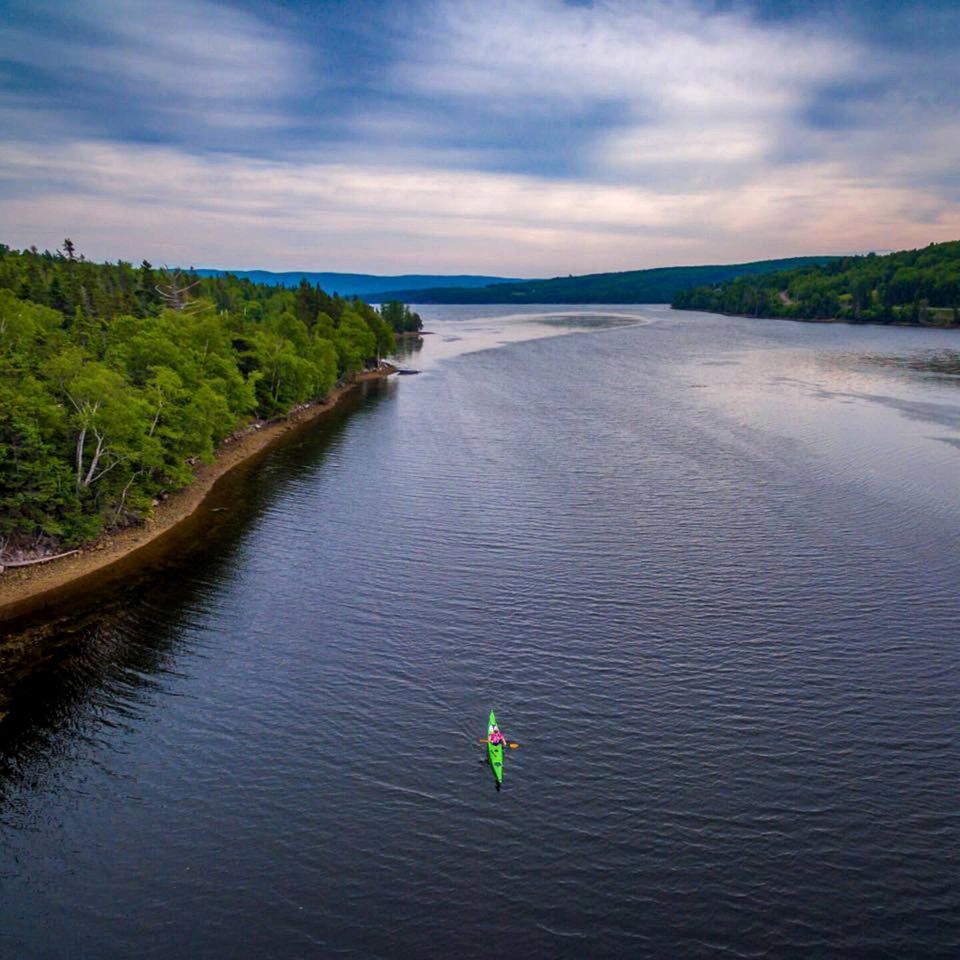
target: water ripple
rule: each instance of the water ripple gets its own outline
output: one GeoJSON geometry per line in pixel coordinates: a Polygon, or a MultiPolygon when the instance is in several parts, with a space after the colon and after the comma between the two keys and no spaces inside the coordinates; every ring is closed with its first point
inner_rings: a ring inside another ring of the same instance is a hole
{"type": "MultiPolygon", "coordinates": [[[[954,796],[960,775],[957,553],[960,518],[953,446],[928,437],[931,416],[951,440],[954,385],[875,362],[890,337],[899,358],[929,332],[826,328],[672,314],[660,308],[625,312],[646,324],[557,337],[549,317],[443,320],[417,361],[426,371],[270,458],[229,494],[236,515],[206,549],[82,615],[43,626],[43,663],[16,687],[15,709],[0,730],[0,955],[301,956],[881,957],[960,956],[960,818],[954,796]],[[497,792],[479,740],[491,706],[519,748],[507,751],[503,791],[497,792]]],[[[564,333],[597,322],[572,310],[564,333]]]]}

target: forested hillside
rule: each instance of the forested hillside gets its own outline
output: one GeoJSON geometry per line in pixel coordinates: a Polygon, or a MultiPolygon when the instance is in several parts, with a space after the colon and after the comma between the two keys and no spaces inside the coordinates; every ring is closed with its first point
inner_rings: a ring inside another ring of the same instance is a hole
{"type": "Polygon", "coordinates": [[[718,284],[739,276],[769,273],[803,265],[826,263],[833,257],[805,257],[740,264],[704,266],[684,266],[503,283],[477,288],[402,289],[383,293],[381,297],[419,303],[493,304],[508,303],[538,303],[548,304],[593,303],[616,304],[641,303],[669,303],[678,291],[704,284],[718,284]]]}
{"type": "Polygon", "coordinates": [[[420,326],[418,316],[396,303],[383,315],[364,302],[332,296],[304,281],[295,291],[226,276],[207,278],[155,269],[151,264],[95,264],[78,255],[69,240],[60,252],[16,251],[0,244],[0,556],[16,548],[70,546],[96,536],[103,529],[132,523],[149,513],[154,497],[190,482],[193,462],[210,460],[218,443],[250,419],[281,416],[296,405],[325,395],[341,379],[396,348],[390,319],[401,329],[420,326]]]}
{"type": "Polygon", "coordinates": [[[230,271],[207,268],[196,268],[196,274],[202,276],[221,276],[230,275],[257,283],[278,286],[297,287],[304,278],[311,284],[345,296],[358,296],[374,302],[382,302],[384,292],[400,289],[414,291],[426,288],[447,287],[478,287],[492,284],[518,282],[518,278],[475,275],[430,275],[414,274],[389,276],[330,272],[274,272],[262,270],[230,271]]]}
{"type": "Polygon", "coordinates": [[[841,321],[925,325],[957,325],[960,305],[960,240],[882,256],[874,254],[840,259],[818,266],[810,266],[759,277],[743,277],[723,284],[699,287],[678,293],[672,301],[675,308],[774,318],[824,319],[841,321]]]}

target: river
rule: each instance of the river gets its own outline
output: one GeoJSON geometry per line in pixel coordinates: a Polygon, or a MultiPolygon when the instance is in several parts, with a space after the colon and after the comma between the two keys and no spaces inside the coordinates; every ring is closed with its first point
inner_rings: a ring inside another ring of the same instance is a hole
{"type": "Polygon", "coordinates": [[[31,649],[0,680],[10,713],[0,726],[0,956],[13,958],[416,957],[944,957],[960,956],[960,486],[960,332],[746,320],[647,308],[422,308],[429,336],[404,351],[403,366],[421,371],[369,389],[347,408],[231,476],[184,537],[183,549],[135,579],[5,637],[5,649],[31,649]],[[498,792],[480,742],[491,706],[513,742],[498,792]]]}

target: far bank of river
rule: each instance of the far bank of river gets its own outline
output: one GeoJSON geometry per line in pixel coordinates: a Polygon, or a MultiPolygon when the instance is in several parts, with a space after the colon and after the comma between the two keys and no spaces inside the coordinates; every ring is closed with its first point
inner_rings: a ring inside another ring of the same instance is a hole
{"type": "Polygon", "coordinates": [[[0,623],[28,615],[63,595],[88,591],[104,578],[113,579],[112,574],[135,570],[139,556],[164,550],[163,540],[194,514],[222,477],[239,465],[301,427],[332,411],[346,396],[365,382],[384,379],[398,371],[395,366],[387,364],[376,370],[356,374],[348,381],[336,387],[324,399],[300,406],[283,419],[254,423],[223,442],[212,463],[200,466],[191,485],[172,493],[156,506],[153,515],[142,524],[107,534],[80,549],[50,561],[26,566],[0,568],[0,623]]]}

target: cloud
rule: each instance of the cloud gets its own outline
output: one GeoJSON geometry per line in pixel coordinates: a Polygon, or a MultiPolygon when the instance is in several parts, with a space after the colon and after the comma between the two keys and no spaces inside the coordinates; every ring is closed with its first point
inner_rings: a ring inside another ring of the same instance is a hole
{"type": "Polygon", "coordinates": [[[658,103],[666,95],[669,107],[681,104],[703,107],[728,106],[740,99],[776,107],[794,96],[786,85],[825,79],[849,67],[850,59],[844,41],[812,27],[772,25],[758,22],[743,13],[718,13],[691,2],[599,2],[586,6],[571,6],[558,0],[445,2],[438,3],[411,34],[404,60],[397,66],[404,83],[428,92],[444,91],[479,98],[502,96],[513,101],[512,108],[522,110],[527,102],[548,101],[572,105],[597,98],[658,103]]]}
{"type": "Polygon", "coordinates": [[[760,259],[767,256],[869,249],[895,233],[898,245],[915,246],[960,235],[960,204],[946,206],[926,191],[872,187],[845,176],[842,168],[813,164],[770,174],[746,186],[672,194],[631,186],[507,174],[354,164],[274,162],[235,156],[195,156],[172,148],[82,142],[39,149],[31,143],[0,146],[0,210],[12,234],[7,242],[53,247],[69,234],[91,258],[145,257],[160,262],[219,266],[390,271],[404,269],[458,270],[462,267],[512,275],[550,275],[688,263],[760,259]],[[775,252],[770,249],[770,235],[780,238],[775,252]]]}
{"type": "Polygon", "coordinates": [[[12,21],[0,40],[0,120],[7,134],[0,155],[0,215],[7,227],[4,243],[55,245],[69,232],[91,256],[149,258],[220,265],[360,269],[470,270],[535,275],[919,245],[960,235],[960,139],[956,87],[960,72],[941,36],[922,42],[927,30],[960,27],[958,15],[919,4],[908,14],[889,11],[889,29],[852,6],[837,14],[831,4],[780,5],[732,0],[596,0],[582,5],[554,0],[422,0],[382,5],[352,2],[260,4],[247,0],[93,0],[70,7],[47,0],[14,0],[12,21]]]}
{"type": "Polygon", "coordinates": [[[438,117],[432,133],[420,134],[429,148],[474,145],[478,163],[484,161],[483,143],[522,140],[525,156],[512,168],[676,192],[707,187],[737,187],[800,164],[844,164],[849,174],[877,186],[906,186],[912,176],[954,198],[960,148],[954,134],[960,66],[909,39],[924,35],[921,24],[938,33],[960,26],[960,14],[918,4],[892,17],[898,28],[883,33],[870,11],[837,12],[826,5],[806,4],[802,15],[759,16],[753,4],[609,0],[578,6],[554,0],[472,2],[444,0],[407,19],[386,84],[420,98],[423,115],[438,117]]]}
{"type": "Polygon", "coordinates": [[[648,177],[670,173],[680,153],[704,166],[761,158],[774,148],[786,122],[821,85],[850,77],[859,57],[849,43],[809,26],[760,24],[743,13],[708,13],[691,3],[597,3],[588,7],[567,5],[556,0],[533,0],[527,3],[445,3],[409,37],[403,58],[396,63],[391,80],[400,88],[413,90],[429,100],[461,99],[463,115],[475,117],[480,136],[486,117],[523,116],[533,140],[559,116],[591,116],[599,104],[607,104],[610,121],[586,132],[582,142],[573,145],[591,174],[621,177],[632,171],[648,177]]]}
{"type": "MultiPolygon", "coordinates": [[[[0,57],[14,74],[27,76],[33,93],[29,108],[13,132],[24,134],[41,105],[70,128],[96,134],[202,140],[206,131],[275,128],[291,122],[281,106],[298,92],[298,79],[308,71],[305,50],[277,28],[250,15],[211,0],[92,0],[69,6],[45,0],[33,0],[29,5],[15,4],[11,23],[0,35],[0,57]]],[[[12,120],[23,101],[7,92],[1,100],[12,120]]]]}

